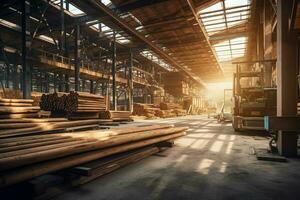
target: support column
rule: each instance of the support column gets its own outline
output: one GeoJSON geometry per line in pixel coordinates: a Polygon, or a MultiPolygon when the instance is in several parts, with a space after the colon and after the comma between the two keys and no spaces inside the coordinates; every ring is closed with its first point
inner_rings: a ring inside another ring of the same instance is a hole
{"type": "MultiPolygon", "coordinates": [[[[291,12],[293,0],[278,0],[277,9],[277,116],[295,116],[297,111],[297,77],[296,79],[297,71],[297,41],[295,33],[291,32],[289,29],[289,17],[291,12]]],[[[297,156],[297,134],[293,132],[279,131],[277,144],[278,150],[280,155],[289,156],[297,156]]]]}
{"type": "Polygon", "coordinates": [[[48,93],[49,93],[49,76],[48,72],[45,72],[44,77],[44,82],[45,86],[44,89],[45,87],[45,92],[48,93]]]}
{"type": "MultiPolygon", "coordinates": [[[[263,30],[264,36],[264,59],[269,60],[267,59],[272,59],[272,46],[273,48],[272,41],[272,6],[270,5],[270,1],[266,0],[264,2],[264,32],[263,30]]],[[[265,87],[271,87],[272,85],[272,64],[274,63],[268,63],[270,62],[263,64],[265,65],[264,72],[264,83],[265,87]]]]}
{"type": "Polygon", "coordinates": [[[116,89],[116,34],[114,30],[113,32],[113,36],[112,53],[112,89],[113,105],[113,110],[117,110],[117,106],[116,89]]]}
{"type": "Polygon", "coordinates": [[[65,85],[65,92],[69,92],[70,91],[69,84],[69,75],[67,74],[66,73],[64,77],[65,81],[64,79],[65,85]]]}
{"type": "Polygon", "coordinates": [[[130,53],[129,68],[128,80],[129,92],[129,111],[133,112],[133,82],[132,77],[133,79],[132,75],[133,63],[133,54],[132,49],[130,49],[130,53]]]}
{"type": "Polygon", "coordinates": [[[26,32],[28,31],[30,32],[30,18],[29,20],[30,14],[30,2],[25,0],[22,0],[22,27],[22,80],[23,98],[26,99],[30,99],[31,97],[31,69],[30,64],[27,58],[28,58],[29,54],[30,54],[31,42],[30,34],[28,36],[26,32]]]}
{"type": "Polygon", "coordinates": [[[55,73],[53,73],[53,82],[54,92],[58,91],[56,90],[57,88],[57,74],[55,73]]]}
{"type": "Polygon", "coordinates": [[[74,58],[75,64],[74,62],[75,70],[75,91],[79,91],[80,83],[79,78],[80,80],[80,26],[78,25],[76,25],[75,30],[75,45],[74,54],[74,58]]]}
{"type": "Polygon", "coordinates": [[[92,93],[93,95],[94,91],[94,81],[92,80],[90,80],[90,93],[92,93]]]}

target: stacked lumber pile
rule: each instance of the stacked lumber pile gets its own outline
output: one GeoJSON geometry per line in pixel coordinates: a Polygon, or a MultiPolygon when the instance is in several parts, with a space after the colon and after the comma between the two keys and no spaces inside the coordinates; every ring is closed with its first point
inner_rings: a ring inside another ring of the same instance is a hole
{"type": "Polygon", "coordinates": [[[174,110],[160,110],[158,111],[157,112],[157,116],[161,118],[167,118],[176,117],[177,116],[174,112],[174,110]]]}
{"type": "Polygon", "coordinates": [[[154,118],[158,115],[156,115],[157,111],[161,110],[153,104],[147,104],[135,103],[133,106],[133,115],[144,116],[146,116],[148,118],[154,118]]]}
{"type": "Polygon", "coordinates": [[[9,119],[20,118],[33,117],[37,117],[40,110],[41,109],[37,106],[33,106],[33,100],[31,99],[8,99],[0,98],[0,119],[9,119]]]}
{"type": "Polygon", "coordinates": [[[300,102],[298,102],[297,105],[297,114],[300,115],[300,102]]]}
{"type": "Polygon", "coordinates": [[[99,118],[99,112],[106,109],[104,97],[84,92],[74,92],[66,93],[56,92],[52,94],[43,94],[41,98],[40,106],[42,110],[47,111],[51,111],[54,117],[60,114],[66,116],[70,119],[74,120],[89,119],[95,119],[99,118]]]}
{"type": "Polygon", "coordinates": [[[107,131],[89,131],[73,133],[55,134],[43,134],[31,136],[27,136],[6,138],[0,140],[0,189],[44,174],[73,167],[112,155],[137,149],[152,145],[160,144],[162,142],[172,140],[184,135],[188,127],[173,127],[169,125],[150,125],[152,126],[134,127],[128,127],[120,129],[115,129],[107,131]]]}
{"type": "Polygon", "coordinates": [[[65,109],[68,114],[68,118],[73,120],[76,119],[94,119],[99,118],[99,114],[101,111],[105,111],[106,107],[105,102],[105,100],[103,96],[82,92],[69,92],[71,93],[67,96],[66,105],[66,109],[65,109]]]}
{"type": "Polygon", "coordinates": [[[179,109],[183,109],[181,105],[174,103],[167,103],[164,102],[160,103],[160,109],[162,110],[166,110],[179,109]]]}
{"type": "Polygon", "coordinates": [[[129,111],[101,111],[99,114],[99,118],[102,119],[112,119],[114,121],[129,121],[131,120],[130,115],[131,117],[131,112],[129,111]]]}
{"type": "Polygon", "coordinates": [[[81,128],[86,128],[90,127],[91,128],[99,125],[103,120],[96,119],[88,120],[83,120],[69,121],[64,118],[42,118],[38,119],[6,119],[0,120],[0,139],[3,138],[20,136],[29,135],[33,135],[43,133],[56,132],[60,132],[73,129],[73,130],[81,128]]]}
{"type": "Polygon", "coordinates": [[[18,90],[6,88],[3,90],[4,89],[0,89],[0,98],[15,99],[22,99],[22,91],[20,90],[18,90]]]}
{"type": "Polygon", "coordinates": [[[42,98],[43,93],[37,92],[33,92],[31,93],[31,97],[33,100],[33,106],[40,106],[41,96],[42,98]]]}
{"type": "Polygon", "coordinates": [[[50,111],[54,113],[65,112],[66,105],[67,93],[57,92],[55,92],[51,94],[42,94],[40,102],[40,106],[41,110],[48,111],[50,111]]]}
{"type": "Polygon", "coordinates": [[[184,109],[174,109],[173,111],[176,115],[177,116],[186,116],[187,115],[187,111],[184,109]]]}

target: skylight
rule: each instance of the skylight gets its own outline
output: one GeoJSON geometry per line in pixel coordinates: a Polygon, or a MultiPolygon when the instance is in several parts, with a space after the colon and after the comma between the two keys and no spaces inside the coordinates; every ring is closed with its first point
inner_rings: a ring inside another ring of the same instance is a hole
{"type": "Polygon", "coordinates": [[[145,50],[140,53],[140,54],[153,62],[157,63],[157,64],[166,69],[170,71],[171,71],[171,66],[155,55],[152,51],[149,50],[145,50]]]}
{"type": "MultiPolygon", "coordinates": [[[[239,27],[246,28],[246,23],[250,17],[250,12],[251,0],[223,0],[221,1],[201,10],[198,12],[199,18],[202,22],[204,26],[209,39],[217,35],[227,31],[233,31],[234,27],[239,27]]],[[[245,55],[246,44],[248,39],[247,37],[238,36],[232,39],[226,39],[226,35],[224,39],[215,41],[213,46],[216,52],[219,61],[228,61],[245,55]]]]}

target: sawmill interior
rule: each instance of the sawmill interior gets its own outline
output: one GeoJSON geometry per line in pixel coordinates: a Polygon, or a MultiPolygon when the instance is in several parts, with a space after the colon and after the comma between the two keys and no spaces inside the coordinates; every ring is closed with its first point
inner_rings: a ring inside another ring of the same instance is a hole
{"type": "Polygon", "coordinates": [[[299,139],[300,123],[300,1],[296,0],[0,0],[0,199],[68,200],[165,199],[226,199],[300,199],[300,159],[300,143],[299,139]]]}

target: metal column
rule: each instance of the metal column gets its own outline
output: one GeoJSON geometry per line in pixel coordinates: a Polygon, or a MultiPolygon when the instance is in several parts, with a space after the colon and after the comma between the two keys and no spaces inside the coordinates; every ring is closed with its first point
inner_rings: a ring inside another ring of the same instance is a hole
{"type": "Polygon", "coordinates": [[[92,80],[90,80],[90,93],[92,93],[93,95],[94,91],[94,81],[92,80]]]}
{"type": "MultiPolygon", "coordinates": [[[[60,12],[61,26],[60,43],[60,45],[61,55],[65,56],[66,54],[66,36],[65,27],[64,10],[64,0],[60,0],[60,12]]],[[[62,73],[59,73],[59,78],[58,91],[61,92],[63,91],[63,80],[64,78],[62,73]]]]}
{"type": "Polygon", "coordinates": [[[27,99],[31,98],[31,70],[29,62],[27,59],[29,55],[31,46],[31,41],[30,34],[28,35],[25,33],[28,31],[30,32],[30,18],[29,20],[30,14],[30,2],[25,0],[23,0],[22,3],[22,30],[22,81],[23,99],[27,99]]]}
{"type": "MultiPolygon", "coordinates": [[[[297,42],[296,35],[289,28],[289,16],[291,12],[293,0],[277,0],[277,11],[277,116],[295,116],[297,111],[297,78],[297,42]]],[[[285,156],[297,156],[297,134],[294,132],[283,131],[279,131],[277,144],[279,153],[285,156]]]]}
{"type": "Polygon", "coordinates": [[[74,55],[75,77],[75,91],[79,91],[80,85],[80,54],[80,26],[78,25],[76,25],[75,30],[75,44],[74,55]]]}
{"type": "Polygon", "coordinates": [[[113,110],[117,110],[117,106],[116,89],[116,33],[117,32],[113,31],[113,36],[112,53],[112,88],[113,104],[113,110]]]}
{"type": "Polygon", "coordinates": [[[130,53],[129,68],[128,80],[129,92],[129,111],[133,112],[133,82],[132,77],[133,79],[132,75],[133,63],[133,54],[132,49],[130,49],[130,53]]]}

